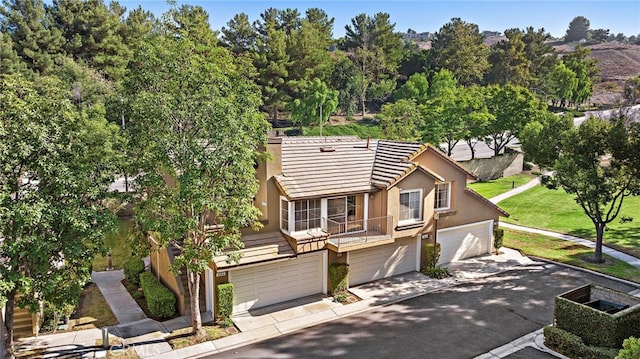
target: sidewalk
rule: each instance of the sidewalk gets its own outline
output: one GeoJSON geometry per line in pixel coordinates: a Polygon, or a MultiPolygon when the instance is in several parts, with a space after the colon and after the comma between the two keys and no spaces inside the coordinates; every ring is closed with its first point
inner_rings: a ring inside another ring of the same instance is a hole
{"type": "Polygon", "coordinates": [[[540,177],[536,177],[536,178],[532,180],[521,186],[516,187],[509,191],[501,194],[488,200],[495,204],[496,204],[505,199],[511,197],[515,195],[523,192],[540,184],[540,177]]]}

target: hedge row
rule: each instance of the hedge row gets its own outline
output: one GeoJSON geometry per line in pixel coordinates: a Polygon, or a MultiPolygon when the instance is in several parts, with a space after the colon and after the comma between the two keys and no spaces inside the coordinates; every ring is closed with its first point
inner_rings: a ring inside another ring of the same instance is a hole
{"type": "Polygon", "coordinates": [[[176,298],[172,292],[156,279],[156,278],[151,272],[143,272],[140,276],[140,281],[147,303],[148,308],[151,314],[161,319],[171,317],[175,312],[176,298]]]}
{"type": "Polygon", "coordinates": [[[578,336],[569,332],[553,326],[545,326],[544,329],[545,345],[552,347],[562,354],[571,358],[594,359],[614,359],[618,353],[619,349],[603,347],[590,346],[586,345],[582,339],[578,336]]]}
{"type": "Polygon", "coordinates": [[[624,340],[625,339],[633,336],[640,337],[640,317],[640,307],[611,315],[593,308],[587,307],[562,297],[556,297],[555,301],[554,318],[557,327],[575,334],[584,340],[586,344],[600,347],[621,348],[624,340]]]}
{"type": "Polygon", "coordinates": [[[140,281],[139,277],[142,272],[144,272],[145,268],[144,261],[139,258],[135,258],[127,261],[123,264],[124,274],[127,280],[132,283],[139,285],[140,281]]]}
{"type": "Polygon", "coordinates": [[[226,283],[222,284],[217,284],[216,289],[218,308],[218,313],[221,318],[226,319],[231,317],[233,310],[233,304],[234,288],[232,283],[226,283]]]}

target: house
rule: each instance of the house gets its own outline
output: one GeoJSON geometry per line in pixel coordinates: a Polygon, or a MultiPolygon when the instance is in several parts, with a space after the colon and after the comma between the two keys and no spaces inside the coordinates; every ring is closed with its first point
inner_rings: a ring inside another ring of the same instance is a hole
{"type": "Polygon", "coordinates": [[[203,277],[204,309],[214,311],[215,285],[231,282],[234,286],[234,314],[269,305],[329,291],[328,267],[334,263],[349,263],[349,286],[354,286],[382,278],[419,270],[422,265],[422,246],[437,241],[441,246],[440,264],[454,262],[461,259],[491,253],[493,231],[500,217],[508,214],[466,186],[468,180],[474,179],[474,175],[431,145],[381,140],[363,140],[356,137],[281,137],[269,139],[266,150],[271,154],[271,160],[257,164],[256,174],[260,184],[253,203],[261,210],[260,220],[264,226],[258,233],[247,228],[242,237],[244,245],[240,262],[230,261],[226,254],[215,257],[203,277]]]}

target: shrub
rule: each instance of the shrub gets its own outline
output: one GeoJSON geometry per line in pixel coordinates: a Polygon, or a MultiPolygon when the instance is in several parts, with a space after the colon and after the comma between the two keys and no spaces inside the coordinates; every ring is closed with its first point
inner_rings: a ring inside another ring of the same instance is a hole
{"type": "Polygon", "coordinates": [[[218,308],[218,313],[222,318],[226,319],[231,317],[233,310],[233,304],[234,288],[232,283],[226,283],[222,284],[217,284],[216,289],[218,308]]]}
{"type": "Polygon", "coordinates": [[[640,358],[640,338],[631,337],[624,340],[623,345],[623,349],[619,351],[618,355],[617,355],[616,359],[629,359],[640,358]]]}
{"type": "Polygon", "coordinates": [[[441,249],[440,243],[436,243],[435,249],[433,243],[425,243],[423,247],[423,252],[425,260],[425,268],[436,268],[438,261],[440,257],[441,249]]]}
{"type": "Polygon", "coordinates": [[[123,264],[124,273],[127,280],[139,286],[140,282],[139,275],[144,272],[145,268],[144,261],[139,258],[135,258],[128,261],[123,264]]]}
{"type": "Polygon", "coordinates": [[[498,251],[503,245],[504,230],[500,228],[495,228],[494,231],[494,241],[493,245],[496,252],[497,253],[498,251]]]}
{"type": "Polygon", "coordinates": [[[151,272],[143,272],[140,276],[140,281],[147,303],[148,308],[152,315],[162,319],[170,317],[175,313],[176,298],[172,292],[156,279],[156,278],[151,272]]]}
{"type": "Polygon", "coordinates": [[[530,162],[524,162],[523,165],[523,171],[528,171],[533,170],[531,169],[535,166],[530,162]]]}
{"type": "Polygon", "coordinates": [[[432,278],[439,279],[441,279],[449,277],[450,275],[447,269],[448,268],[436,266],[438,267],[432,268],[424,268],[422,272],[424,274],[432,278]]]}
{"type": "Polygon", "coordinates": [[[332,263],[329,268],[329,277],[333,295],[338,294],[346,291],[348,287],[348,279],[349,269],[348,264],[344,263],[332,263]]]}
{"type": "Polygon", "coordinates": [[[572,358],[595,359],[612,359],[616,357],[618,350],[614,348],[599,347],[586,345],[582,339],[578,336],[569,332],[553,326],[546,326],[544,329],[545,345],[552,347],[562,354],[572,358]]]}

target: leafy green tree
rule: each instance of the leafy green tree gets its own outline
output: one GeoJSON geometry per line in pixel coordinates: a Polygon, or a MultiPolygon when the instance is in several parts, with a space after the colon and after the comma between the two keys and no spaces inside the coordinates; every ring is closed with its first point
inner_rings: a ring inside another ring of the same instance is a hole
{"type": "Polygon", "coordinates": [[[338,98],[338,108],[343,114],[350,115],[354,114],[357,108],[357,104],[359,97],[359,71],[356,65],[346,56],[340,53],[337,53],[330,79],[330,83],[332,88],[338,89],[339,93],[338,98]]]}
{"type": "Polygon", "coordinates": [[[336,109],[338,105],[338,91],[330,89],[324,82],[317,78],[307,84],[301,94],[301,98],[296,99],[292,102],[290,107],[291,111],[291,117],[293,124],[299,124],[300,132],[302,134],[303,126],[311,126],[318,123],[321,126],[328,121],[329,117],[336,109]]]}
{"type": "Polygon", "coordinates": [[[404,141],[417,142],[422,140],[422,135],[421,130],[424,126],[422,113],[414,99],[410,98],[403,98],[394,103],[388,103],[382,106],[381,112],[378,116],[381,120],[381,127],[383,133],[386,139],[404,141]]]}
{"type": "Polygon", "coordinates": [[[396,100],[403,99],[411,99],[415,100],[417,104],[422,104],[426,102],[428,98],[429,83],[427,77],[425,73],[415,73],[394,93],[394,97],[396,100]]]}
{"type": "Polygon", "coordinates": [[[464,138],[471,152],[471,159],[475,158],[476,147],[478,140],[484,138],[487,133],[487,125],[494,120],[494,116],[489,111],[485,99],[485,92],[484,87],[476,86],[471,86],[461,91],[459,96],[462,108],[461,118],[464,124],[464,138]]]}
{"type": "Polygon", "coordinates": [[[435,34],[432,44],[431,53],[432,51],[435,70],[445,69],[451,71],[460,84],[465,86],[473,84],[479,84],[484,77],[489,67],[488,56],[489,52],[489,48],[483,43],[484,39],[480,33],[477,25],[465,22],[458,18],[452,18],[451,21],[442,26],[435,34]]]}
{"type": "Polygon", "coordinates": [[[232,19],[227,22],[227,26],[221,29],[223,42],[235,53],[244,53],[255,50],[256,42],[256,32],[250,23],[247,14],[243,13],[234,15],[232,19]]]}
{"type": "Polygon", "coordinates": [[[552,167],[558,153],[561,149],[561,143],[562,137],[558,135],[569,130],[573,127],[573,117],[569,114],[561,116],[548,112],[543,116],[526,124],[520,135],[523,150],[528,160],[543,167],[552,167]]]}
{"type": "Polygon", "coordinates": [[[617,353],[616,359],[631,359],[640,357],[640,338],[631,337],[624,340],[623,344],[623,348],[617,353]]]}
{"type": "Polygon", "coordinates": [[[590,30],[590,36],[592,41],[596,43],[600,43],[608,41],[610,29],[595,29],[594,30],[590,30]]]}
{"type": "Polygon", "coordinates": [[[244,74],[249,63],[243,62],[238,63],[230,51],[221,47],[203,47],[188,38],[154,37],[142,50],[137,52],[126,83],[127,129],[130,133],[133,153],[140,174],[136,180],[137,192],[141,194],[136,200],[135,220],[140,223],[143,231],[151,233],[161,246],[172,244],[181,248],[181,254],[176,257],[172,269],[177,272],[182,266],[186,267],[190,297],[192,327],[196,337],[203,334],[199,303],[201,274],[216,255],[228,248],[240,248],[240,228],[257,224],[258,210],[252,203],[257,189],[254,162],[259,154],[258,148],[266,142],[265,135],[268,125],[260,111],[260,90],[244,74]]]}
{"type": "Polygon", "coordinates": [[[115,229],[115,215],[101,205],[109,194],[108,189],[114,178],[115,168],[113,143],[118,129],[108,124],[103,117],[90,117],[76,109],[69,99],[65,84],[54,78],[41,76],[34,83],[18,75],[0,77],[0,190],[0,229],[3,239],[0,244],[0,296],[6,299],[3,331],[4,357],[12,357],[14,312],[16,307],[26,307],[37,311],[40,301],[47,301],[58,307],[70,304],[76,304],[83,287],[90,279],[91,262],[94,255],[103,250],[103,237],[106,232],[115,229]]]}
{"type": "Polygon", "coordinates": [[[553,70],[549,73],[549,77],[547,87],[547,93],[551,100],[554,106],[558,105],[561,107],[565,107],[567,102],[573,98],[573,94],[578,85],[578,80],[576,74],[561,61],[559,61],[555,66],[553,70]]]}
{"type": "MultiPolygon", "coordinates": [[[[640,194],[640,184],[637,155],[639,149],[639,126],[626,126],[624,119],[615,119],[611,122],[598,118],[591,117],[577,127],[570,126],[566,131],[554,133],[554,128],[539,128],[531,132],[536,135],[532,137],[523,136],[521,140],[531,156],[539,161],[541,165],[551,164],[555,172],[552,185],[561,187],[564,191],[575,196],[575,200],[593,223],[596,233],[596,246],[593,261],[600,264],[603,260],[602,249],[605,227],[617,218],[626,197],[640,194]],[[533,144],[542,135],[551,135],[546,140],[553,141],[554,146],[541,146],[533,144]]],[[[522,134],[529,135],[529,129],[522,134]]]]}
{"type": "Polygon", "coordinates": [[[583,39],[587,39],[588,33],[589,33],[590,21],[586,18],[582,16],[577,16],[570,22],[565,37],[565,41],[570,42],[579,41],[583,39]]]}
{"type": "Polygon", "coordinates": [[[120,33],[124,43],[130,48],[131,54],[142,44],[142,40],[148,36],[150,36],[153,29],[158,25],[155,16],[149,11],[145,11],[142,7],[138,6],[138,7],[128,12],[128,14],[124,22],[120,28],[120,33]]]}
{"type": "Polygon", "coordinates": [[[526,55],[530,63],[529,73],[531,82],[526,86],[529,88],[535,88],[540,91],[546,92],[546,81],[548,78],[547,74],[553,69],[557,61],[557,56],[554,47],[547,42],[552,38],[550,34],[546,32],[543,28],[536,30],[532,27],[528,27],[523,33],[523,40],[525,44],[525,49],[526,55]]]}
{"type": "Polygon", "coordinates": [[[503,85],[508,84],[527,86],[530,82],[530,74],[531,62],[528,58],[525,50],[526,45],[523,39],[523,33],[518,29],[509,29],[505,31],[506,39],[498,42],[492,46],[489,57],[489,61],[491,68],[487,76],[488,83],[494,83],[503,85]]]}
{"type": "Polygon", "coordinates": [[[45,75],[54,64],[54,60],[62,54],[64,39],[57,28],[51,15],[41,0],[3,0],[4,6],[0,6],[0,14],[3,18],[1,24],[1,31],[7,34],[11,37],[14,47],[19,56],[23,59],[29,68],[45,75]]]}
{"type": "Polygon", "coordinates": [[[185,4],[178,7],[174,6],[163,15],[163,28],[170,34],[180,37],[188,38],[204,46],[215,46],[218,41],[217,37],[218,33],[212,30],[209,23],[209,14],[200,6],[187,5],[185,4]]]}
{"type": "Polygon", "coordinates": [[[427,103],[425,117],[437,123],[438,127],[442,129],[442,138],[447,143],[446,152],[448,156],[451,156],[453,149],[460,140],[464,139],[467,134],[465,125],[462,118],[463,114],[463,105],[461,101],[461,95],[462,89],[458,87],[457,83],[451,72],[447,70],[441,70],[433,76],[431,87],[429,89],[429,99],[427,103]]]}
{"type": "Polygon", "coordinates": [[[637,77],[629,79],[625,81],[624,90],[624,97],[629,105],[635,105],[640,99],[640,74],[637,77]]]}
{"type": "Polygon", "coordinates": [[[590,57],[590,49],[578,45],[574,51],[564,56],[562,60],[568,68],[572,70],[576,75],[577,83],[576,88],[571,99],[572,103],[576,105],[576,107],[590,98],[593,92],[593,83],[599,79],[599,69],[597,59],[590,57]]]}
{"type": "Polygon", "coordinates": [[[536,99],[532,92],[525,88],[511,85],[501,86],[492,85],[487,88],[487,95],[485,98],[488,110],[491,115],[491,120],[487,125],[487,135],[486,140],[488,147],[494,150],[494,155],[498,156],[502,151],[514,138],[518,137],[519,132],[525,127],[527,123],[537,120],[546,113],[546,105],[536,99]]]}

